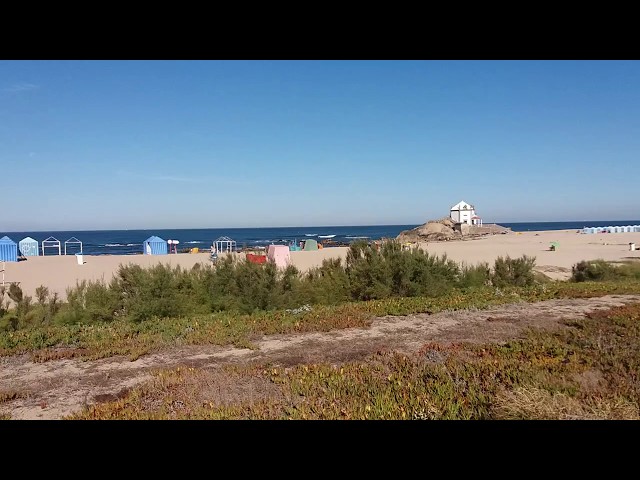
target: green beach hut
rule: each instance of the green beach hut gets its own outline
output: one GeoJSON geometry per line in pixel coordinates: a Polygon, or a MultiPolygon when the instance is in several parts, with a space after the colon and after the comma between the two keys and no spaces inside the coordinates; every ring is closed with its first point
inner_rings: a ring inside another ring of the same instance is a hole
{"type": "Polygon", "coordinates": [[[304,249],[305,251],[309,251],[318,250],[318,248],[317,241],[313,239],[308,239],[304,241],[304,249]]]}

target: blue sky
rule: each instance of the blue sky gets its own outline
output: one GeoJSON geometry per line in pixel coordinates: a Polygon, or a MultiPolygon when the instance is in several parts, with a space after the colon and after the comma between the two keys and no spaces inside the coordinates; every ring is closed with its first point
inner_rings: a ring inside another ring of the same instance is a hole
{"type": "Polygon", "coordinates": [[[640,207],[640,61],[136,61],[0,61],[0,161],[3,199],[0,230],[5,231],[401,224],[417,224],[447,215],[450,206],[461,200],[473,203],[485,222],[639,219],[640,207]]]}

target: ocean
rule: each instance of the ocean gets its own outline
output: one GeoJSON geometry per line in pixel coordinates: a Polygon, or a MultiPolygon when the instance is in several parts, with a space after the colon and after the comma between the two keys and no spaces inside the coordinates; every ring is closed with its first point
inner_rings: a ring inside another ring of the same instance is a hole
{"type": "MultiPolygon", "coordinates": [[[[154,235],[166,240],[178,240],[177,251],[195,247],[208,250],[217,238],[225,236],[235,240],[238,248],[265,246],[271,244],[286,244],[310,238],[320,241],[329,239],[341,244],[348,243],[358,239],[371,240],[396,237],[401,231],[413,228],[419,225],[380,225],[376,226],[335,226],[311,227],[236,228],[194,229],[119,230],[27,232],[0,232],[0,237],[6,235],[17,243],[25,237],[30,237],[38,241],[42,255],[42,241],[52,237],[60,241],[61,253],[65,254],[65,241],[67,254],[80,253],[80,243],[66,242],[74,237],[82,243],[82,253],[88,255],[121,255],[142,253],[144,240],[154,235]]],[[[596,220],[590,221],[506,223],[499,224],[515,231],[567,230],[577,230],[587,226],[611,226],[640,225],[640,220],[596,220]]],[[[57,255],[59,249],[51,247],[49,242],[45,251],[45,255],[57,255]]]]}

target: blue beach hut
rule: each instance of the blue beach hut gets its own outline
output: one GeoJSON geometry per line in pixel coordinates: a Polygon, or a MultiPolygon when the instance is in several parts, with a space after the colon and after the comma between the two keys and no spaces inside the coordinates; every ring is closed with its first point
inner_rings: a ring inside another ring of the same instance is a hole
{"type": "Polygon", "coordinates": [[[19,242],[18,245],[19,250],[22,256],[39,256],[39,247],[37,241],[30,237],[26,237],[19,242]]]}
{"type": "Polygon", "coordinates": [[[143,254],[153,255],[157,255],[168,254],[168,242],[156,236],[152,236],[143,242],[143,254]]]}
{"type": "Polygon", "coordinates": [[[17,244],[7,236],[3,236],[5,237],[0,238],[0,260],[5,261],[16,262],[18,261],[18,257],[17,250],[18,252],[17,244]]]}

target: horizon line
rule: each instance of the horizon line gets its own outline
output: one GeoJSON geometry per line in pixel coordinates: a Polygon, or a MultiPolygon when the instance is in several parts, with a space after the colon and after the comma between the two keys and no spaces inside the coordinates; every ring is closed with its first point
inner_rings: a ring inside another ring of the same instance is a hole
{"type": "MultiPolygon", "coordinates": [[[[83,230],[77,229],[55,230],[48,229],[46,230],[21,230],[5,231],[5,233],[22,233],[31,232],[35,233],[66,232],[94,232],[117,231],[139,231],[162,230],[216,230],[233,229],[238,230],[261,229],[296,228],[321,228],[344,227],[385,227],[423,225],[431,220],[426,222],[415,224],[379,224],[357,225],[329,225],[307,226],[273,226],[251,227],[206,227],[156,228],[127,228],[93,229],[83,230]]],[[[602,222],[640,222],[640,219],[630,220],[632,219],[613,219],[605,220],[601,219],[599,220],[571,220],[549,221],[525,221],[513,222],[509,221],[495,222],[482,222],[488,224],[534,224],[538,223],[542,224],[563,223],[584,223],[587,227],[587,223],[602,222]]]]}

